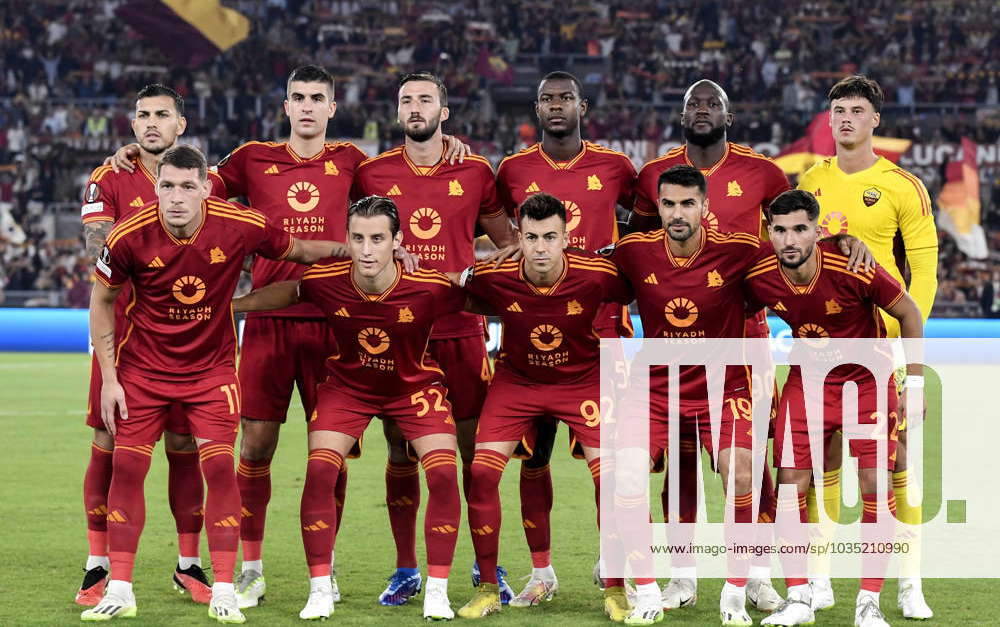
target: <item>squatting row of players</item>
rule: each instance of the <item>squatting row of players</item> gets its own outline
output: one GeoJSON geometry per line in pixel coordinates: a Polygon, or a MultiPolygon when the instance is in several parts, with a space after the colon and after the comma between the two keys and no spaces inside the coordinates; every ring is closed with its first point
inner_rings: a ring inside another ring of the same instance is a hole
{"type": "MultiPolygon", "coordinates": [[[[625,155],[582,140],[579,126],[588,109],[578,80],[563,71],[549,74],[539,84],[535,106],[543,141],[503,160],[497,172],[440,128],[448,116],[446,87],[432,74],[407,75],[399,84],[398,113],[406,143],[370,159],[351,143],[325,141],[326,128],[336,109],[332,77],[322,69],[308,65],[291,72],[284,109],[292,127],[289,142],[248,142],[210,170],[198,150],[174,144],[184,130],[183,101],[171,89],[154,84],[138,92],[133,128],[137,141],[92,174],[81,209],[88,248],[96,264],[91,320],[95,356],[87,421],[95,430],[84,487],[90,550],[78,597],[86,621],[136,615],[131,572],[145,513],[142,486],[155,443],[164,431],[179,555],[173,583],[222,622],[239,622],[265,595],[262,547],[270,484],[269,467],[295,386],[309,418],[309,461],[301,508],[302,533],[310,575],[310,594],[301,618],[325,618],[339,599],[332,549],[345,504],[348,458],[372,416],[382,418],[389,447],[386,499],[398,566],[378,602],[399,606],[424,588],[424,617],[452,618],[446,586],[460,521],[456,451],[462,458],[462,483],[476,555],[474,596],[458,613],[470,619],[551,599],[559,585],[550,560],[551,456],[557,419],[566,422],[599,487],[598,338],[632,334],[623,306],[635,299],[647,337],[767,337],[763,306],[787,320],[797,337],[919,337],[936,290],[936,233],[926,191],[917,178],[871,151],[883,96],[877,84],[861,76],[842,80],[829,93],[837,155],[812,167],[792,192],[781,170],[765,157],[725,138],[733,119],[724,89],[704,79],[686,91],[681,119],[686,143],[636,171],[625,155]],[[533,566],[529,583],[515,596],[498,564],[499,478],[519,443],[529,457],[521,468],[521,514],[533,566]],[[424,528],[428,562],[426,582],[416,562],[416,517],[420,499],[418,468],[423,465],[429,496],[424,528]],[[484,313],[500,316],[505,328],[495,374],[486,355],[482,317],[484,313]],[[500,249],[493,260],[474,265],[473,242],[478,226],[500,249]],[[253,292],[230,303],[242,267],[252,258],[253,292]],[[215,581],[210,587],[197,551],[202,526],[208,538],[215,581]],[[237,366],[233,310],[248,313],[237,366]],[[861,268],[845,255],[863,250],[865,242],[880,266],[861,268]],[[632,211],[624,228],[616,222],[616,206],[632,211]],[[907,296],[900,268],[909,265],[911,279],[907,296]],[[892,256],[897,233],[906,257],[892,256]],[[242,428],[238,465],[233,445],[242,428]],[[238,545],[244,562],[234,575],[238,545]],[[837,242],[818,238],[848,233],[837,242]]],[[[746,604],[771,613],[763,624],[805,624],[833,601],[828,572],[788,581],[787,599],[774,591],[768,566],[755,563],[746,579],[728,579],[719,602],[723,625],[752,625],[746,604]]],[[[602,579],[605,612],[615,621],[650,625],[670,609],[695,604],[697,581],[693,564],[678,566],[662,592],[654,580],[639,580],[629,595],[622,580],[602,579]]],[[[735,447],[715,453],[722,473],[734,472],[739,521],[753,516],[749,453],[737,437],[735,447]]],[[[918,522],[921,512],[906,499],[905,420],[889,415],[889,432],[899,435],[892,478],[898,518],[918,522]]],[[[828,425],[824,502],[831,518],[838,516],[840,448],[836,425],[828,425]]],[[[797,455],[792,466],[778,466],[779,482],[798,484],[802,519],[816,520],[808,465],[797,455]]],[[[857,597],[856,625],[886,625],[877,601],[882,579],[868,578],[857,597]]],[[[929,618],[917,570],[901,581],[898,601],[905,617],[929,618]]],[[[683,408],[681,469],[697,453],[700,405],[683,408]]],[[[758,520],[774,521],[775,499],[770,469],[765,469],[758,520]]],[[[874,500],[872,451],[859,450],[863,499],[874,500]]],[[[681,477],[681,520],[694,520],[694,487],[681,477]]],[[[777,418],[805,428],[795,403],[782,401],[777,418]]],[[[654,419],[652,463],[667,448],[654,419]]],[[[908,387],[923,386],[916,369],[905,378],[908,387]]],[[[747,380],[729,391],[749,398],[747,380]]],[[[800,389],[791,381],[782,399],[800,389]]]]}

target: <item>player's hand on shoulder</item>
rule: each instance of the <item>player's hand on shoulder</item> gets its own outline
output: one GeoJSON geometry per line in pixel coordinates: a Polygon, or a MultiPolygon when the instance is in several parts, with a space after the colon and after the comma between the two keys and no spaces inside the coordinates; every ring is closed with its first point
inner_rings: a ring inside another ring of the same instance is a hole
{"type": "Polygon", "coordinates": [[[445,146],[445,153],[444,157],[450,165],[454,165],[456,160],[460,163],[464,163],[464,158],[472,153],[471,146],[463,142],[455,136],[445,134],[441,135],[445,146]]]}
{"type": "Polygon", "coordinates": [[[123,169],[131,173],[136,168],[132,160],[140,155],[139,145],[136,143],[132,143],[119,148],[112,156],[105,159],[104,165],[110,165],[113,172],[118,173],[123,169]]]}
{"type": "Polygon", "coordinates": [[[853,236],[844,234],[836,236],[836,241],[841,252],[848,257],[847,270],[854,272],[867,272],[875,269],[875,259],[870,249],[859,239],[853,236]]]}
{"type": "Polygon", "coordinates": [[[419,255],[411,252],[404,246],[400,246],[395,253],[395,259],[401,261],[405,272],[412,273],[419,269],[419,265],[420,259],[419,255]]]}
{"type": "Polygon", "coordinates": [[[509,259],[511,260],[518,261],[521,259],[521,254],[520,245],[515,243],[496,250],[486,257],[483,261],[487,263],[493,262],[495,268],[500,266],[501,264],[509,259]]]}

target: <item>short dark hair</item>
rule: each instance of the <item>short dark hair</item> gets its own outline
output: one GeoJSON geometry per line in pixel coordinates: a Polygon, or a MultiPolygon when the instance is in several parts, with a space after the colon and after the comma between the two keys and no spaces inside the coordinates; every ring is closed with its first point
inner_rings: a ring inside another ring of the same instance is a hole
{"type": "Polygon", "coordinates": [[[544,76],[539,83],[538,89],[540,90],[543,83],[550,80],[569,80],[574,86],[580,99],[584,99],[584,90],[582,84],[579,79],[569,72],[563,71],[553,71],[544,76]]]}
{"type": "Polygon", "coordinates": [[[773,215],[787,215],[800,210],[805,211],[809,220],[814,221],[818,219],[820,208],[819,204],[812,193],[804,190],[787,190],[776,197],[766,209],[766,214],[769,221],[773,215]]]}
{"type": "Polygon", "coordinates": [[[884,94],[878,82],[863,75],[854,75],[843,79],[833,86],[828,93],[828,99],[831,103],[836,99],[859,97],[866,99],[872,104],[875,112],[880,112],[884,99],[884,94]]]}
{"type": "Polygon", "coordinates": [[[538,221],[546,219],[553,216],[558,216],[564,224],[567,221],[566,210],[562,201],[549,194],[543,193],[536,193],[524,200],[519,209],[519,223],[526,218],[538,221]]]}
{"type": "Polygon", "coordinates": [[[334,99],[335,90],[334,79],[332,75],[323,68],[319,66],[310,64],[295,68],[289,75],[286,85],[286,94],[290,93],[290,85],[292,81],[305,82],[313,82],[327,84],[331,100],[334,99]]]}
{"type": "Polygon", "coordinates": [[[375,195],[371,195],[360,199],[352,203],[348,211],[348,226],[352,217],[373,218],[379,216],[384,216],[388,218],[390,225],[390,231],[393,238],[400,230],[400,220],[397,207],[391,199],[386,197],[375,195]]]}
{"type": "Polygon", "coordinates": [[[398,84],[398,89],[401,89],[406,83],[419,81],[426,82],[430,82],[436,85],[438,89],[440,103],[442,107],[448,106],[448,94],[447,89],[443,81],[435,75],[429,72],[416,72],[406,74],[401,77],[398,84]]]}
{"type": "Polygon", "coordinates": [[[707,182],[705,176],[698,169],[688,165],[676,165],[661,173],[658,179],[657,190],[659,190],[662,185],[667,184],[677,185],[683,187],[697,187],[703,196],[707,196],[707,182]]]}
{"type": "Polygon", "coordinates": [[[167,96],[172,99],[178,116],[184,116],[184,100],[176,91],[164,85],[157,83],[148,84],[138,91],[136,98],[137,101],[142,99],[161,96],[167,96]]]}
{"type": "Polygon", "coordinates": [[[163,165],[170,165],[177,168],[184,169],[197,169],[198,173],[199,179],[203,181],[207,179],[207,162],[205,157],[201,151],[194,147],[189,145],[176,145],[165,151],[157,165],[156,169],[157,177],[163,165]]]}

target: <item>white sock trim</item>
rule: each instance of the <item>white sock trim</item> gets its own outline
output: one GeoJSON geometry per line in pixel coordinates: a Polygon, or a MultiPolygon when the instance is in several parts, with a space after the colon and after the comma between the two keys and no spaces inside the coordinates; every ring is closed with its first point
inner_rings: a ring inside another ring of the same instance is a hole
{"type": "Polygon", "coordinates": [[[263,569],[262,560],[253,560],[249,561],[242,561],[241,572],[254,571],[261,573],[263,573],[263,569]]]}
{"type": "Polygon", "coordinates": [[[326,590],[332,593],[332,585],[329,576],[322,576],[318,577],[310,577],[310,592],[317,590],[326,590]]]}
{"type": "Polygon", "coordinates": [[[203,565],[199,556],[189,557],[178,555],[178,565],[181,570],[185,570],[190,567],[196,565],[200,567],[203,565]]]}
{"type": "Polygon", "coordinates": [[[551,583],[557,582],[557,578],[553,567],[550,565],[543,568],[532,568],[532,578],[551,583]]]}
{"type": "Polygon", "coordinates": [[[108,556],[102,556],[88,555],[85,567],[88,571],[99,566],[103,567],[106,570],[110,571],[110,562],[108,556]]]}
{"type": "Polygon", "coordinates": [[[428,589],[439,588],[447,592],[448,578],[440,578],[427,576],[425,583],[425,588],[428,589]]]}

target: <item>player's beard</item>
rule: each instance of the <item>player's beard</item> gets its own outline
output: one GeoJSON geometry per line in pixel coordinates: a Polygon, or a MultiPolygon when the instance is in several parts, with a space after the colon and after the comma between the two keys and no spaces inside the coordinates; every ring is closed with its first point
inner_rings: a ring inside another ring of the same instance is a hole
{"type": "Polygon", "coordinates": [[[813,254],[814,244],[805,249],[797,262],[790,263],[785,261],[784,257],[781,254],[777,255],[782,266],[791,270],[796,270],[809,260],[813,254]]]}
{"type": "Polygon", "coordinates": [[[696,133],[692,127],[685,127],[682,131],[687,142],[703,148],[719,143],[725,136],[726,132],[726,128],[725,125],[714,127],[707,133],[696,133]]]}
{"type": "Polygon", "coordinates": [[[160,155],[168,149],[174,144],[172,143],[168,144],[165,142],[160,143],[162,144],[150,146],[145,143],[140,141],[140,145],[143,150],[152,155],[160,155]]]}
{"type": "Polygon", "coordinates": [[[669,238],[678,242],[685,242],[691,238],[694,234],[694,229],[689,223],[681,221],[676,221],[668,224],[664,227],[669,238]],[[670,228],[672,226],[679,226],[682,225],[688,228],[683,237],[677,236],[674,233],[670,228]]]}
{"type": "Polygon", "coordinates": [[[403,125],[404,133],[408,138],[419,143],[427,142],[436,133],[440,123],[440,113],[426,122],[425,127],[420,130],[411,129],[408,123],[403,125]]]}

